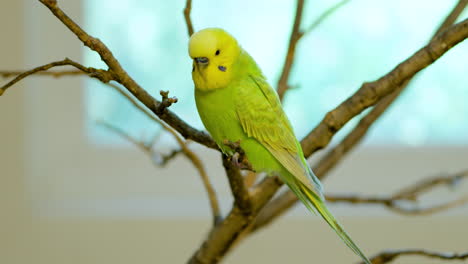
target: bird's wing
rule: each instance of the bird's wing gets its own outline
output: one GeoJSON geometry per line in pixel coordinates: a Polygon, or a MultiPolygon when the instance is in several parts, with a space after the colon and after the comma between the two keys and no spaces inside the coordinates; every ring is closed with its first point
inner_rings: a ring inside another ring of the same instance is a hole
{"type": "Polygon", "coordinates": [[[277,94],[266,81],[263,76],[258,77],[254,76],[250,76],[238,89],[238,95],[236,101],[236,109],[238,119],[243,129],[248,136],[256,139],[293,175],[298,178],[301,182],[315,191],[321,197],[321,185],[306,163],[300,146],[295,136],[289,120],[283,110],[277,94]],[[311,179],[315,184],[311,185],[311,179]]]}

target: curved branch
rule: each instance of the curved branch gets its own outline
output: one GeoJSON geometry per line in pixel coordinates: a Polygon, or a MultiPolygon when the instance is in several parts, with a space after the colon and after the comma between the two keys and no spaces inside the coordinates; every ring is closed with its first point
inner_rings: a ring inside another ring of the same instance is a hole
{"type": "MultiPolygon", "coordinates": [[[[422,256],[422,257],[438,259],[443,260],[463,260],[468,259],[468,252],[462,253],[455,253],[441,252],[431,251],[423,249],[400,249],[398,250],[389,250],[383,251],[371,258],[372,264],[382,264],[391,262],[397,258],[401,256],[422,256]]],[[[364,264],[363,262],[359,262],[359,264],[364,264]]]]}
{"type": "Polygon", "coordinates": [[[392,197],[388,198],[370,197],[361,196],[357,195],[326,195],[327,202],[332,203],[339,203],[362,204],[375,204],[384,206],[390,210],[403,215],[428,215],[433,214],[466,204],[468,201],[468,196],[463,197],[459,199],[438,205],[423,208],[415,206],[411,207],[402,206],[399,200],[392,197]]]}
{"type": "Polygon", "coordinates": [[[444,185],[450,186],[454,186],[463,180],[468,179],[468,169],[452,175],[446,175],[448,176],[443,175],[430,178],[424,179],[416,183],[401,190],[392,196],[396,199],[401,199],[416,200],[418,196],[419,196],[434,189],[436,187],[444,185]]]}
{"type": "MultiPolygon", "coordinates": [[[[40,71],[33,74],[36,75],[42,75],[51,76],[56,78],[64,76],[74,76],[78,75],[82,76],[87,74],[82,71],[78,70],[67,70],[65,71],[40,71]]],[[[0,71],[0,76],[4,78],[15,77],[24,73],[24,71],[0,71]]]]}
{"type": "Polygon", "coordinates": [[[280,99],[282,100],[285,93],[288,88],[288,82],[293,63],[297,44],[300,39],[304,33],[300,29],[300,25],[301,23],[304,4],[304,0],[297,0],[297,4],[296,9],[294,21],[291,33],[287,52],[282,72],[277,84],[277,92],[280,99]]]}
{"type": "Polygon", "coordinates": [[[161,103],[161,102],[153,97],[129,76],[105,44],[98,39],[89,35],[70,18],[58,7],[56,0],[38,0],[44,5],[66,26],[68,27],[70,31],[76,35],[83,44],[99,54],[102,60],[109,67],[109,71],[115,80],[121,84],[149,109],[173,128],[179,132],[184,138],[193,140],[210,148],[218,149],[217,145],[209,135],[192,127],[168,109],[165,109],[161,112],[156,111],[161,103]]]}
{"type": "MultiPolygon", "coordinates": [[[[92,68],[93,67],[86,67],[68,58],[63,59],[65,60],[57,61],[53,62],[39,66],[27,71],[23,72],[18,75],[12,80],[1,87],[0,88],[0,96],[10,87],[27,77],[35,74],[42,73],[54,67],[67,66],[71,66],[77,68],[81,72],[90,76],[91,77],[96,78],[105,83],[106,83],[114,79],[111,73],[105,70],[92,68]]],[[[5,72],[1,74],[5,76],[9,76],[12,72],[5,72]]],[[[54,74],[59,74],[57,73],[51,73],[54,74]]]]}
{"type": "Polygon", "coordinates": [[[194,33],[194,28],[191,19],[190,14],[191,16],[192,0],[186,0],[186,4],[184,9],[183,12],[187,28],[189,37],[194,33]]]}

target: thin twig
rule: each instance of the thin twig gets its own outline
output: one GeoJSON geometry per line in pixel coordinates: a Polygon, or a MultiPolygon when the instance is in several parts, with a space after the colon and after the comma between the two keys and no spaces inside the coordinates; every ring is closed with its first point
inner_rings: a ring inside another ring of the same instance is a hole
{"type": "MultiPolygon", "coordinates": [[[[468,259],[468,252],[463,253],[443,252],[439,252],[422,249],[399,249],[397,250],[389,250],[383,251],[372,257],[371,260],[373,264],[382,264],[391,262],[397,258],[403,256],[421,256],[423,257],[443,260],[463,260],[468,259]]],[[[359,264],[364,264],[363,262],[359,262],[359,264]]]]}
{"type": "Polygon", "coordinates": [[[326,10],[314,20],[311,24],[305,31],[301,31],[300,27],[304,5],[304,0],[298,0],[296,10],[294,21],[291,32],[288,48],[282,70],[280,77],[277,84],[277,89],[278,95],[281,100],[283,99],[286,92],[290,87],[288,83],[290,74],[293,66],[297,44],[302,37],[311,32],[315,29],[331,15],[337,11],[340,8],[351,0],[343,0],[332,6],[326,10]]]}
{"type": "Polygon", "coordinates": [[[95,121],[96,124],[101,126],[111,131],[120,136],[126,140],[130,142],[142,150],[142,151],[151,156],[153,153],[152,148],[150,145],[146,144],[143,142],[134,138],[127,133],[123,130],[103,120],[100,119],[95,121]]]}
{"type": "Polygon", "coordinates": [[[314,30],[331,15],[335,13],[335,12],[346,4],[350,2],[350,0],[343,0],[339,2],[330,7],[326,10],[314,21],[311,24],[304,32],[304,34],[307,34],[314,30]]]}
{"type": "MultiPolygon", "coordinates": [[[[80,75],[78,76],[86,75],[86,73],[80,70],[69,70],[67,71],[40,71],[33,74],[36,75],[51,76],[56,78],[66,76],[73,76],[80,75]]],[[[24,71],[0,71],[0,76],[4,78],[15,77],[19,75],[24,73],[24,71]]]]}
{"type": "Polygon", "coordinates": [[[139,148],[141,150],[148,155],[153,162],[154,165],[158,167],[162,167],[166,165],[170,161],[176,157],[179,153],[183,153],[181,149],[171,151],[169,154],[165,155],[158,153],[161,159],[155,159],[154,157],[156,153],[155,149],[154,149],[152,144],[148,144],[142,141],[138,140],[131,136],[123,130],[103,120],[96,120],[96,124],[101,126],[115,133],[139,148]]]}
{"type": "Polygon", "coordinates": [[[468,178],[468,169],[455,174],[445,176],[445,175],[424,179],[419,182],[415,183],[415,184],[403,189],[394,195],[393,197],[397,199],[404,199],[415,200],[419,196],[424,193],[430,191],[435,187],[442,185],[454,186],[466,178],[468,178]]]}
{"type": "Polygon", "coordinates": [[[105,83],[106,83],[113,79],[113,77],[109,72],[105,70],[92,68],[90,67],[86,67],[68,58],[64,58],[66,59],[60,61],[56,61],[36,67],[30,70],[23,72],[18,75],[12,80],[1,87],[0,88],[0,96],[10,87],[25,78],[31,75],[36,74],[40,72],[44,72],[54,67],[67,66],[71,66],[76,68],[82,72],[89,75],[91,77],[96,78],[105,83]]]}
{"type": "Polygon", "coordinates": [[[297,0],[297,4],[296,9],[294,21],[290,37],[289,42],[288,48],[283,66],[282,72],[277,84],[277,90],[279,98],[282,99],[287,89],[289,88],[288,85],[289,76],[291,71],[294,60],[297,43],[304,33],[300,31],[300,25],[301,23],[304,4],[304,0],[297,0]]]}
{"type": "Polygon", "coordinates": [[[191,16],[192,0],[186,0],[186,4],[184,9],[183,12],[186,24],[189,37],[194,33],[194,28],[191,20],[191,16]]]}
{"type": "Polygon", "coordinates": [[[407,215],[428,215],[433,214],[466,204],[468,201],[468,195],[461,198],[438,205],[431,206],[427,207],[420,207],[416,206],[408,207],[402,205],[402,202],[407,200],[402,199],[400,200],[393,197],[386,198],[374,197],[367,197],[360,195],[326,195],[327,202],[334,203],[366,204],[373,204],[382,205],[390,210],[400,214],[407,215]]]}

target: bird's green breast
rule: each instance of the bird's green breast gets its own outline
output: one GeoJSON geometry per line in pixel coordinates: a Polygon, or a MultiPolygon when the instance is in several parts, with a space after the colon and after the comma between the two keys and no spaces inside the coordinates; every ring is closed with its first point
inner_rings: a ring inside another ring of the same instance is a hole
{"type": "Polygon", "coordinates": [[[228,86],[223,88],[210,91],[202,91],[195,88],[195,96],[198,112],[205,127],[214,139],[223,150],[227,150],[222,143],[224,139],[231,140],[231,141],[244,140],[246,136],[236,118],[234,91],[233,87],[228,86]]]}
{"type": "Polygon", "coordinates": [[[236,89],[240,89],[241,82],[234,82],[232,85],[219,89],[207,92],[195,89],[195,98],[198,111],[201,119],[205,127],[223,152],[232,154],[232,150],[222,143],[226,139],[234,142],[240,140],[241,146],[245,152],[248,160],[256,171],[277,172],[283,172],[284,168],[263,145],[254,138],[247,136],[238,120],[236,110],[236,100],[242,100],[237,97],[236,89]]]}

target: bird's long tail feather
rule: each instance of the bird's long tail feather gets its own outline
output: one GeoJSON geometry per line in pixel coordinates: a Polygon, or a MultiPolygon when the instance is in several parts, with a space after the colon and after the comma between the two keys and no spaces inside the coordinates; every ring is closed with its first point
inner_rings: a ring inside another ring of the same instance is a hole
{"type": "Polygon", "coordinates": [[[283,178],[284,181],[310,211],[315,213],[319,212],[322,217],[337,234],[346,245],[367,264],[372,264],[370,260],[369,260],[359,248],[352,240],[335,218],[326,206],[325,202],[322,197],[317,194],[304,184],[295,177],[291,175],[292,177],[283,178]]]}

